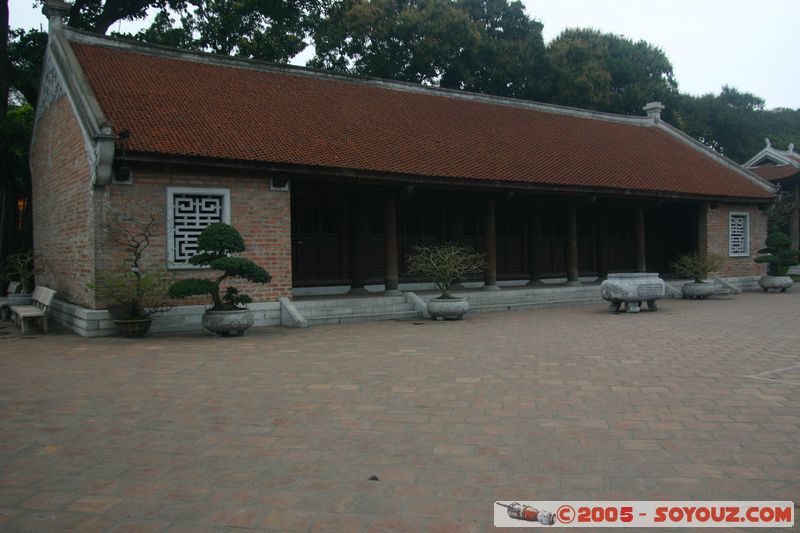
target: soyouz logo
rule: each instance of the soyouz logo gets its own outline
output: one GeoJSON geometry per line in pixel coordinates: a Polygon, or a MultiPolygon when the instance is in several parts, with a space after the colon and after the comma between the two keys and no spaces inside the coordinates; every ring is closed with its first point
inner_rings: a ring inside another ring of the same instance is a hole
{"type": "Polygon", "coordinates": [[[794,503],[790,501],[507,501],[497,501],[494,506],[494,525],[498,527],[561,527],[674,528],[678,527],[697,528],[740,527],[757,528],[791,528],[794,524],[794,503]]]}

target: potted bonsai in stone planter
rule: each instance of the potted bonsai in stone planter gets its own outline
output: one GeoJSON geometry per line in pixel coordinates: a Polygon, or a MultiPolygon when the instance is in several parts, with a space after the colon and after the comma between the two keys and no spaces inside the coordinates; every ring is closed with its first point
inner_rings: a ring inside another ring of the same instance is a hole
{"type": "Polygon", "coordinates": [[[468,247],[448,243],[446,244],[416,247],[416,253],[407,258],[407,269],[410,273],[419,274],[431,280],[441,294],[427,303],[427,310],[433,318],[454,319],[461,320],[470,307],[467,298],[453,296],[449,291],[452,285],[464,279],[466,275],[480,272],[487,266],[483,254],[476,253],[468,247]]]}
{"type": "Polygon", "coordinates": [[[791,249],[791,238],[781,231],[774,231],[766,239],[766,247],[758,251],[762,255],[754,260],[758,263],[767,263],[769,272],[759,280],[759,284],[765,292],[772,290],[784,292],[793,285],[793,280],[788,274],[789,267],[800,264],[800,250],[791,249]]]}
{"type": "Polygon", "coordinates": [[[682,294],[684,299],[704,299],[712,294],[716,291],[717,287],[715,283],[710,283],[705,281],[708,277],[709,273],[718,270],[722,265],[723,257],[715,253],[702,254],[695,252],[696,253],[683,255],[670,265],[671,270],[677,275],[686,278],[694,279],[692,283],[685,284],[681,289],[682,294]]]}
{"type": "Polygon", "coordinates": [[[239,278],[252,282],[265,284],[271,282],[271,276],[266,270],[247,259],[229,255],[245,250],[244,241],[239,232],[232,226],[222,223],[212,223],[198,236],[198,253],[189,260],[194,265],[207,266],[214,270],[223,271],[215,280],[193,278],[177,281],[170,286],[169,295],[173,298],[183,298],[200,295],[210,295],[212,300],[212,309],[207,309],[202,318],[203,327],[222,336],[241,335],[254,324],[252,313],[245,306],[252,301],[248,295],[239,293],[235,287],[227,287],[224,296],[220,294],[222,281],[229,278],[239,278]]]}
{"type": "Polygon", "coordinates": [[[97,295],[115,303],[109,309],[109,313],[116,326],[119,335],[129,338],[139,338],[145,336],[150,329],[154,315],[168,311],[171,307],[167,291],[173,279],[167,272],[141,272],[138,268],[134,267],[127,271],[108,272],[98,275],[97,282],[88,285],[97,291],[97,295]]]}
{"type": "Polygon", "coordinates": [[[11,255],[6,258],[2,265],[2,274],[3,282],[6,283],[13,281],[18,281],[20,285],[15,293],[8,295],[8,305],[31,305],[32,301],[32,295],[36,276],[48,270],[46,263],[40,258],[35,258],[33,252],[29,250],[11,255]]]}
{"type": "Polygon", "coordinates": [[[170,299],[167,293],[169,286],[174,280],[172,275],[164,271],[146,272],[140,267],[146,250],[150,247],[152,236],[161,228],[161,217],[159,213],[150,208],[134,204],[125,210],[107,209],[108,219],[104,227],[113,242],[122,247],[130,258],[130,264],[125,264],[117,271],[107,271],[99,273],[95,282],[87,285],[102,299],[113,303],[109,308],[109,313],[117,328],[117,332],[123,337],[138,338],[145,336],[150,329],[154,316],[171,308],[170,299]]]}

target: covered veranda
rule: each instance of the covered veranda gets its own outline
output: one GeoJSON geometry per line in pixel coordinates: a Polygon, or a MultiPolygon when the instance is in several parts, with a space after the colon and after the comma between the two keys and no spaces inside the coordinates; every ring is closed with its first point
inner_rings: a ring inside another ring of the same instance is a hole
{"type": "Polygon", "coordinates": [[[483,274],[467,280],[465,286],[495,291],[501,286],[565,284],[575,286],[590,280],[602,280],[610,272],[655,271],[669,277],[669,265],[680,255],[698,250],[698,213],[707,203],[697,199],[582,192],[465,187],[419,184],[293,179],[292,184],[292,259],[293,287],[297,295],[349,292],[353,294],[380,291],[392,292],[405,288],[422,289],[424,280],[407,273],[406,260],[417,245],[456,242],[486,254],[488,266],[483,274]]]}

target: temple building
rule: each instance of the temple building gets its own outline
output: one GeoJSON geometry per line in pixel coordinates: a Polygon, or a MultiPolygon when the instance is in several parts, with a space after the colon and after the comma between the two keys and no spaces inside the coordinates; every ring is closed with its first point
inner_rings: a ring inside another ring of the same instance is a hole
{"type": "Polygon", "coordinates": [[[244,235],[248,256],[273,274],[270,285],[247,287],[256,302],[277,306],[278,298],[329,292],[398,291],[423,281],[406,273],[405,259],[419,243],[460,242],[486,254],[489,267],[472,284],[487,289],[543,282],[576,285],[592,282],[610,272],[647,271],[669,275],[669,263],[683,253],[697,251],[723,254],[722,277],[755,279],[764,269],[752,260],[765,239],[766,209],[777,193],[770,181],[730,161],[661,120],[662,104],[643,102],[643,117],[623,116],[377,79],[370,79],[142,44],[64,28],[65,3],[47,2],[50,33],[31,154],[35,252],[53,267],[39,281],[58,291],[55,315],[84,335],[87,321],[100,321],[106,305],[89,286],[99,272],[120,267],[123,250],[103,234],[108,210],[144,204],[165,213],[165,229],[148,251],[145,268],[171,270],[178,278],[199,273],[187,260],[195,253],[198,233],[214,220],[231,223],[244,235]]]}
{"type": "Polygon", "coordinates": [[[794,144],[789,144],[786,150],[780,150],[772,146],[770,139],[765,139],[766,146],[756,155],[743,165],[749,170],[776,185],[780,187],[786,193],[793,203],[792,215],[789,222],[788,232],[791,238],[793,249],[800,249],[800,155],[794,151],[794,144]]]}

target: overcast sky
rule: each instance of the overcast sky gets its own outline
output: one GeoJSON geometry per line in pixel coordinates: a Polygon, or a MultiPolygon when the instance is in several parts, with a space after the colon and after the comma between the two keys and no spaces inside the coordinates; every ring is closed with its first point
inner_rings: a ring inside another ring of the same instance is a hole
{"type": "MultiPolygon", "coordinates": [[[[797,45],[797,25],[800,20],[800,0],[671,0],[667,3],[638,0],[524,0],[529,15],[544,23],[544,36],[546,43],[567,27],[589,27],[624,35],[635,40],[642,39],[661,48],[672,62],[681,91],[693,94],[719,92],[724,83],[765,98],[768,108],[783,107],[800,108],[800,58],[797,45]]],[[[40,10],[32,8],[32,0],[10,0],[10,26],[28,28],[46,26],[46,21],[40,10]]],[[[122,31],[135,32],[142,25],[128,23],[121,26],[122,31]]],[[[309,55],[307,50],[295,63],[304,64],[309,55]]]]}

